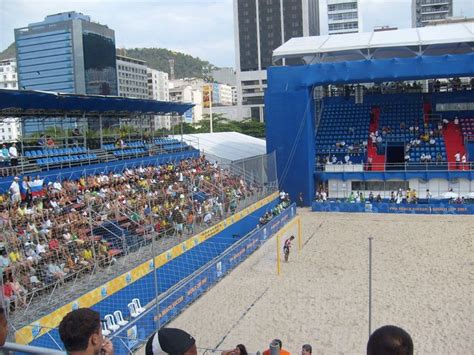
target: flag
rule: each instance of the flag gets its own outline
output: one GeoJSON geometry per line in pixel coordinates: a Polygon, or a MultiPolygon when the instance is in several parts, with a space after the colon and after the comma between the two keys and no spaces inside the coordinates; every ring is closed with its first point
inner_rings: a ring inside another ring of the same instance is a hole
{"type": "Polygon", "coordinates": [[[31,188],[31,193],[33,197],[37,196],[41,196],[44,194],[43,187],[43,179],[36,179],[33,181],[29,182],[30,190],[31,188]]]}

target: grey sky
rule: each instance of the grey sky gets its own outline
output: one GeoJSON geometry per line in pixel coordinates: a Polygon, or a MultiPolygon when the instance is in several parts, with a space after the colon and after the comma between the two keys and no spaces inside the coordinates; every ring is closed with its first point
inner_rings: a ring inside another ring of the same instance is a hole
{"type": "MultiPolygon", "coordinates": [[[[217,66],[234,66],[233,8],[232,0],[63,0],[0,0],[0,51],[14,41],[13,29],[26,26],[32,22],[39,22],[48,14],[74,10],[91,16],[92,20],[106,25],[115,30],[117,47],[161,47],[184,52],[208,60],[217,66]]],[[[359,0],[364,30],[372,30],[374,26],[389,25],[404,28],[411,26],[411,0],[359,0]]],[[[454,15],[474,17],[474,0],[454,0],[454,15]]],[[[323,33],[327,31],[326,0],[321,0],[321,25],[323,33]]]]}

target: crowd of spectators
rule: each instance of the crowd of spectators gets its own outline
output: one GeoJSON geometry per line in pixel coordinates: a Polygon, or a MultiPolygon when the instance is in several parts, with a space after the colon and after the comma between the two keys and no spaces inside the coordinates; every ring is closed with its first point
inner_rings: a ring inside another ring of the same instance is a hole
{"type": "Polygon", "coordinates": [[[280,194],[280,203],[276,205],[272,209],[267,211],[264,215],[259,218],[259,226],[261,226],[265,225],[269,222],[275,217],[279,215],[285,209],[289,207],[291,203],[290,199],[289,194],[284,192],[285,191],[281,191],[280,194]]]}
{"type": "Polygon", "coordinates": [[[120,221],[120,225],[140,237],[143,246],[151,241],[152,236],[172,235],[177,238],[194,233],[197,228],[204,228],[236,211],[240,201],[258,192],[258,187],[245,181],[242,177],[235,175],[202,157],[171,164],[127,169],[120,173],[103,173],[92,176],[84,176],[77,180],[64,180],[45,183],[41,178],[15,177],[8,194],[0,195],[0,271],[3,277],[2,293],[6,304],[16,308],[26,304],[28,295],[37,293],[57,283],[62,283],[81,273],[90,273],[95,267],[108,266],[126,252],[93,231],[107,221],[120,221]]]}

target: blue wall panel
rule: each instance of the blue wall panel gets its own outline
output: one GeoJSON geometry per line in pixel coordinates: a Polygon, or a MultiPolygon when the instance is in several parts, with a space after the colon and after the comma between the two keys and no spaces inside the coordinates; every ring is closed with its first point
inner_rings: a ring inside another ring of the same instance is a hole
{"type": "Polygon", "coordinates": [[[277,164],[277,172],[280,186],[285,192],[289,192],[292,200],[296,200],[299,192],[303,192],[305,204],[310,205],[314,189],[314,180],[313,175],[315,160],[314,123],[314,109],[311,97],[311,89],[302,88],[296,91],[280,93],[266,92],[265,98],[266,112],[266,130],[267,150],[268,154],[276,150],[277,164]]]}

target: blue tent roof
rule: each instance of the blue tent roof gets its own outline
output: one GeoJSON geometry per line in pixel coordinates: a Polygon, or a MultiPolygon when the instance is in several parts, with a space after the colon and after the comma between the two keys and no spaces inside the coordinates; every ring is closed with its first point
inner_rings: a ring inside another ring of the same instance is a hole
{"type": "Polygon", "coordinates": [[[142,99],[128,98],[105,96],[95,96],[64,94],[39,91],[15,90],[5,90],[0,89],[0,112],[7,115],[21,115],[44,114],[52,115],[59,114],[64,114],[69,112],[92,113],[94,112],[103,114],[118,115],[142,114],[146,113],[155,114],[177,114],[181,115],[194,106],[194,104],[170,102],[142,99]]]}

